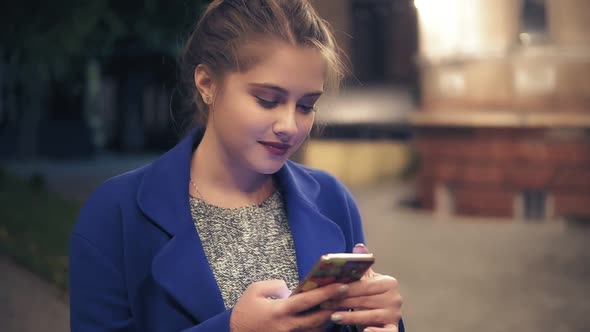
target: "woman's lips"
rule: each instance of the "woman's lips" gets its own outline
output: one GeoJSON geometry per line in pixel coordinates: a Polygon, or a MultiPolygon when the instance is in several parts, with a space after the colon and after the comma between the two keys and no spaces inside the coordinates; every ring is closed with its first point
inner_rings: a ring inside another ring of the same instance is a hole
{"type": "Polygon", "coordinates": [[[260,141],[259,143],[263,145],[271,154],[276,155],[281,155],[279,156],[286,154],[289,149],[291,145],[285,143],[275,142],[268,142],[260,141]]]}

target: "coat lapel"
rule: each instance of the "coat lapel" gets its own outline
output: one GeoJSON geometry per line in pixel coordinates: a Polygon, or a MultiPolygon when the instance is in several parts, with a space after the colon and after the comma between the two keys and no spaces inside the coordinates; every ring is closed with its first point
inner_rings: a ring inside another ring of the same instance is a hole
{"type": "Polygon", "coordinates": [[[211,270],[196,229],[193,223],[189,205],[189,180],[190,164],[193,148],[193,143],[197,138],[197,133],[193,132],[173,149],[152,164],[146,172],[139,189],[137,200],[140,208],[158,227],[170,236],[169,240],[161,249],[152,261],[152,272],[154,280],[197,321],[203,321],[225,310],[224,304],[218,286],[211,270]]]}
{"type": "Polygon", "coordinates": [[[278,173],[278,177],[285,194],[288,217],[295,245],[299,276],[300,281],[309,272],[322,254],[344,252],[346,247],[344,234],[338,225],[319,211],[318,206],[314,202],[318,196],[321,188],[318,182],[301,168],[289,160],[278,173]]]}

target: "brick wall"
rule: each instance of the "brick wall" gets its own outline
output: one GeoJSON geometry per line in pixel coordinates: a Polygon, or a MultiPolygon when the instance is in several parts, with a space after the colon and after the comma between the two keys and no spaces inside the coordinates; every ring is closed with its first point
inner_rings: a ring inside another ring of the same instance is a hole
{"type": "Polygon", "coordinates": [[[466,215],[513,217],[514,199],[518,193],[531,190],[546,192],[554,197],[556,216],[561,217],[576,214],[590,216],[590,136],[587,131],[580,131],[579,135],[564,136],[552,135],[551,131],[535,129],[438,129],[419,129],[417,136],[417,144],[422,160],[418,189],[423,206],[431,209],[436,206],[433,188],[438,184],[449,185],[454,196],[456,213],[466,215]]]}

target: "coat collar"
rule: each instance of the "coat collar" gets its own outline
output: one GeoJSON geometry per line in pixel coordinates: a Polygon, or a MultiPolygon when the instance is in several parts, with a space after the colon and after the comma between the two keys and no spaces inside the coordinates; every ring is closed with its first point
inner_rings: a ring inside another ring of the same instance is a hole
{"type": "MultiPolygon", "coordinates": [[[[170,236],[170,240],[161,249],[152,262],[152,273],[155,280],[188,312],[198,321],[203,321],[223,311],[224,306],[220,291],[209,265],[203,247],[193,223],[189,205],[190,162],[194,148],[199,143],[201,135],[194,130],[190,135],[148,167],[139,187],[137,199],[138,206],[155,225],[170,236]]],[[[320,255],[331,252],[341,252],[345,249],[344,236],[339,226],[319,211],[318,205],[314,204],[322,188],[308,170],[288,160],[277,174],[277,178],[283,189],[289,221],[294,240],[300,280],[309,271],[320,255]]]]}

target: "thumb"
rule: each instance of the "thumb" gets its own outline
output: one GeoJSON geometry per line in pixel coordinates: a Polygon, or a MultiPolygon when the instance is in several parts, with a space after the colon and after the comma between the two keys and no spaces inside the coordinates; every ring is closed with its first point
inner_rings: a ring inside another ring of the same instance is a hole
{"type": "Polygon", "coordinates": [[[366,246],[362,243],[357,243],[353,249],[353,253],[357,253],[362,254],[370,253],[370,252],[366,246]]]}
{"type": "Polygon", "coordinates": [[[285,281],[283,280],[265,280],[252,284],[254,291],[257,296],[269,298],[287,298],[291,293],[285,281]]]}
{"type": "MultiPolygon", "coordinates": [[[[366,246],[362,243],[357,243],[353,249],[353,253],[363,254],[370,253],[370,252],[366,246]]],[[[365,273],[361,279],[367,279],[371,278],[375,276],[375,273],[372,268],[369,268],[365,273]]]]}

